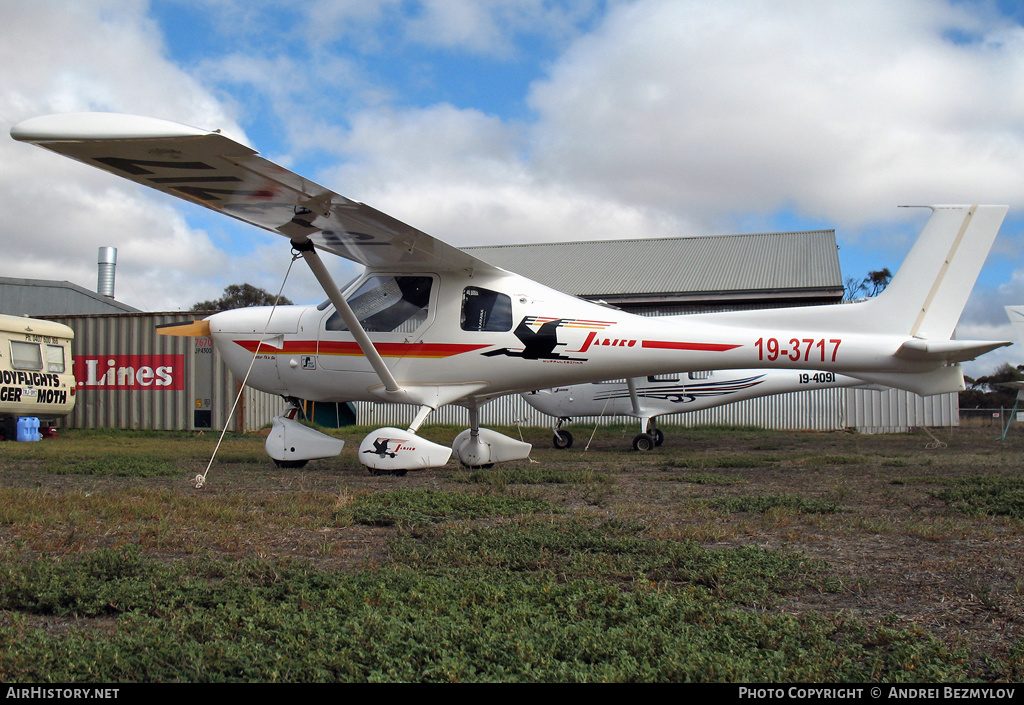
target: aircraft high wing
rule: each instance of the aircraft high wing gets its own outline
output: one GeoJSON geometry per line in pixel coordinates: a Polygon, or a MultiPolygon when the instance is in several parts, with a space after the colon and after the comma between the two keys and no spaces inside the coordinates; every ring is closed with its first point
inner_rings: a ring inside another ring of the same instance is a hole
{"type": "MultiPolygon", "coordinates": [[[[860,379],[928,394],[960,390],[964,381],[958,363],[1009,343],[952,340],[953,330],[1007,210],[1006,206],[935,206],[921,236],[885,293],[858,304],[694,315],[674,320],[641,317],[583,301],[490,265],[363,204],[350,200],[260,157],[254,150],[224,135],[153,118],[99,113],[81,113],[30,118],[11,129],[13,139],[32,143],[125,178],[283,235],[309,264],[332,305],[248,309],[221,312],[205,319],[210,335],[228,366],[241,378],[252,363],[249,385],[268,392],[316,401],[381,401],[411,403],[419,408],[407,429],[384,428],[370,433],[359,446],[359,459],[374,472],[404,471],[446,464],[453,451],[462,464],[476,466],[528,457],[530,446],[479,426],[479,407],[496,396],[562,385],[690,370],[768,367],[855,374],[860,379]],[[458,403],[470,411],[470,427],[448,448],[415,435],[433,408],[458,403]],[[367,271],[344,292],[340,292],[319,256],[320,249],[363,264],[367,271]]],[[[296,464],[340,452],[337,442],[286,417],[278,417],[266,447],[276,462],[296,464]]]]}
{"type": "Polygon", "coordinates": [[[553,443],[556,448],[570,448],[573,442],[572,434],[561,426],[573,418],[628,416],[640,420],[640,432],[632,441],[634,450],[646,451],[663,444],[664,434],[654,423],[659,416],[697,411],[764,396],[817,389],[843,387],[875,387],[859,379],[832,372],[773,369],[745,369],[740,370],[685,372],[556,387],[522,394],[523,399],[532,407],[555,418],[553,429],[553,443]]]}

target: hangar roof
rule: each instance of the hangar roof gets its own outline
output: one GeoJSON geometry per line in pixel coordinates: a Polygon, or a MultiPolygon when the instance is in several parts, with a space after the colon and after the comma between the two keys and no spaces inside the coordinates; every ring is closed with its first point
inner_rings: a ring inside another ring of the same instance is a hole
{"type": "Polygon", "coordinates": [[[696,298],[742,298],[753,295],[763,298],[815,295],[841,297],[843,289],[834,229],[797,232],[669,238],[502,245],[464,248],[469,253],[492,264],[528,277],[553,288],[582,297],[612,300],[617,298],[650,299],[662,296],[676,300],[696,298]]]}
{"type": "Polygon", "coordinates": [[[109,297],[104,296],[67,281],[61,281],[0,277],[0,313],[11,315],[46,316],[50,315],[132,313],[139,311],[135,308],[109,297]]]}

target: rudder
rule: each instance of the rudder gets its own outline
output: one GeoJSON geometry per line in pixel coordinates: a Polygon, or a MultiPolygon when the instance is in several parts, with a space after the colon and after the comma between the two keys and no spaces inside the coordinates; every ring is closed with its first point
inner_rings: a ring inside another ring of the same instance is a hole
{"type": "Polygon", "coordinates": [[[888,287],[872,301],[873,307],[883,310],[882,317],[889,332],[905,334],[926,340],[949,340],[952,335],[1008,209],[1007,206],[967,205],[961,206],[930,206],[933,212],[921,234],[888,287]]]}

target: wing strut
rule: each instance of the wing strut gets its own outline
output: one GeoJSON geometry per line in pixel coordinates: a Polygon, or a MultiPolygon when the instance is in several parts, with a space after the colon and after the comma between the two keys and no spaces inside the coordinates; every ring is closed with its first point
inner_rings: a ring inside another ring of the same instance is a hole
{"type": "Polygon", "coordinates": [[[292,247],[301,254],[354,337],[360,349],[384,385],[387,392],[395,393],[402,390],[371,341],[324,265],[315,249],[312,241],[307,238],[303,240],[291,240],[292,247]]]}
{"type": "Polygon", "coordinates": [[[627,386],[631,402],[633,414],[638,417],[642,416],[643,410],[640,404],[636,387],[636,379],[632,378],[626,378],[627,386]]]}

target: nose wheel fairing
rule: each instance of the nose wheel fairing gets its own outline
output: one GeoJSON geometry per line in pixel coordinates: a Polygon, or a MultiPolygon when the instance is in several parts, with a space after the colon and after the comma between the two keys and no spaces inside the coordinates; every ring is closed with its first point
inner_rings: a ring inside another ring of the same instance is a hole
{"type": "MultiPolygon", "coordinates": [[[[271,432],[268,436],[265,446],[267,454],[281,467],[301,467],[308,460],[321,458],[334,457],[340,454],[344,446],[344,441],[326,435],[297,421],[286,414],[274,417],[271,432]]],[[[289,410],[293,415],[295,410],[289,410]]]]}

